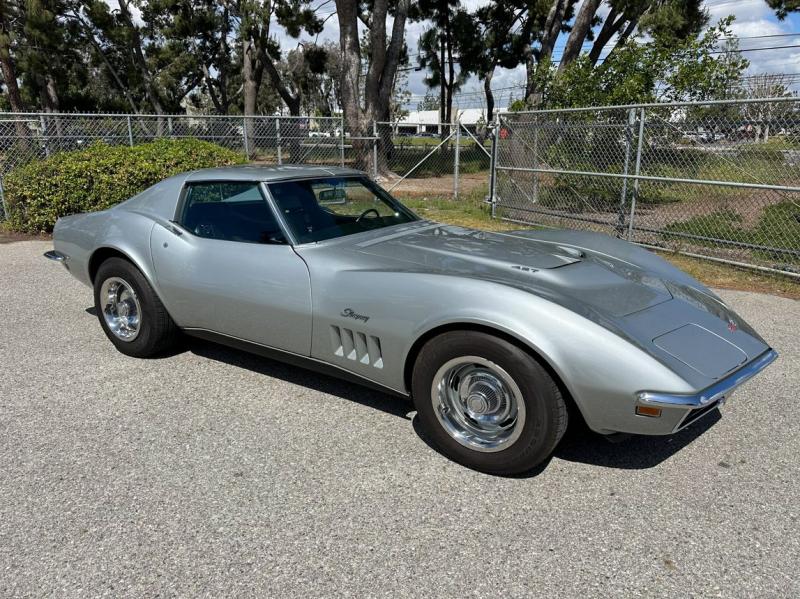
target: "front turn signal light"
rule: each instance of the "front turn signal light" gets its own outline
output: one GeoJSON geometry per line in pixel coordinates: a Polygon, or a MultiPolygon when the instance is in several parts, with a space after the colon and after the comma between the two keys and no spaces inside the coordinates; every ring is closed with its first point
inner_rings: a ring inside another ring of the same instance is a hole
{"type": "Polygon", "coordinates": [[[647,406],[636,406],[635,413],[638,415],[650,417],[660,417],[662,413],[662,409],[657,407],[647,406]]]}

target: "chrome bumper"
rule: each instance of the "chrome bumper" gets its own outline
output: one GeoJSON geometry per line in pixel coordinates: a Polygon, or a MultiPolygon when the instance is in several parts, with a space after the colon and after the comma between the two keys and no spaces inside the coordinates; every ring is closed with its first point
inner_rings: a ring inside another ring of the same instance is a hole
{"type": "Polygon", "coordinates": [[[751,362],[709,387],[695,394],[673,394],[647,391],[643,391],[637,394],[638,402],[644,405],[669,408],[682,407],[691,409],[702,408],[718,401],[727,396],[736,388],[759,373],[776,359],[779,355],[774,350],[770,349],[751,362]]]}
{"type": "Polygon", "coordinates": [[[68,258],[68,256],[62,253],[55,250],[51,250],[44,253],[44,257],[54,261],[61,262],[65,262],[68,258]]]}

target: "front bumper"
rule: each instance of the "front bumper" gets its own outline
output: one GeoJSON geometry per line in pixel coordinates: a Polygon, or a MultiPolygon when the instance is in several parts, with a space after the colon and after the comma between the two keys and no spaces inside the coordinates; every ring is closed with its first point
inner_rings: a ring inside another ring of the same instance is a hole
{"type": "Polygon", "coordinates": [[[776,351],[769,349],[751,362],[710,386],[694,394],[674,394],[651,391],[642,391],[637,394],[637,405],[656,407],[673,414],[679,409],[684,414],[672,428],[664,433],[675,432],[696,421],[700,418],[712,412],[725,401],[735,389],[762,371],[779,356],[776,351]]]}

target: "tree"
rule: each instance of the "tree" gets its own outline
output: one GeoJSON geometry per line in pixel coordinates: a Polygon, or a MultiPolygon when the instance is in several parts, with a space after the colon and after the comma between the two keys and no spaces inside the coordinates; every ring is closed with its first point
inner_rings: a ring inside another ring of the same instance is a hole
{"type": "MultiPolygon", "coordinates": [[[[461,50],[460,42],[471,38],[470,31],[473,27],[473,22],[466,11],[460,7],[460,0],[422,0],[415,3],[411,15],[414,20],[430,20],[434,25],[426,29],[420,37],[418,45],[420,52],[418,63],[421,68],[427,69],[429,73],[425,78],[425,84],[432,88],[438,87],[440,91],[439,102],[439,122],[452,123],[452,105],[453,95],[467,79],[467,72],[460,70],[457,74],[455,65],[461,50]]],[[[448,133],[443,127],[442,132],[443,139],[448,133]]]]}
{"type": "Polygon", "coordinates": [[[645,43],[630,40],[596,67],[585,54],[559,74],[552,71],[545,84],[545,102],[548,106],[557,107],[614,105],[663,101],[704,101],[730,98],[741,80],[741,76],[749,63],[736,50],[736,43],[730,28],[733,18],[728,18],[703,33],[692,35],[677,46],[661,44],[656,41],[645,43]],[[718,46],[726,39],[728,52],[718,53],[718,46]]]}
{"type": "Polygon", "coordinates": [[[766,0],[767,4],[775,11],[779,20],[784,20],[790,12],[795,12],[800,11],[800,0],[766,0]]]}
{"type": "MultiPolygon", "coordinates": [[[[398,69],[403,53],[405,25],[410,7],[410,0],[398,0],[391,5],[393,12],[393,22],[390,34],[387,38],[387,20],[390,8],[389,0],[373,0],[370,13],[366,12],[366,5],[358,0],[336,0],[337,15],[339,23],[340,61],[340,97],[346,123],[351,134],[357,167],[368,168],[370,144],[362,138],[367,136],[370,121],[390,121],[390,100],[398,69]],[[366,56],[367,70],[362,74],[362,50],[358,28],[359,22],[363,23],[368,29],[369,51],[366,56]]],[[[382,137],[382,143],[386,145],[386,140],[382,137]]],[[[385,169],[385,164],[378,167],[385,169]]]]}
{"type": "Polygon", "coordinates": [[[23,11],[22,7],[19,3],[8,0],[0,0],[0,68],[11,108],[16,112],[23,112],[25,108],[19,89],[16,63],[14,59],[12,49],[16,42],[16,33],[13,27],[13,23],[22,17],[23,11]]]}
{"type": "MultiPolygon", "coordinates": [[[[758,102],[742,104],[741,111],[748,123],[755,123],[755,141],[765,143],[769,141],[771,130],[776,122],[780,123],[791,116],[794,108],[792,102],[758,102]]],[[[791,97],[790,87],[790,78],[783,74],[760,74],[745,79],[742,86],[743,97],[754,99],[791,97]]]]}
{"type": "Polygon", "coordinates": [[[417,111],[431,111],[439,109],[439,98],[437,94],[431,90],[426,93],[421,101],[417,105],[417,111]]]}
{"type": "Polygon", "coordinates": [[[561,72],[572,62],[579,56],[583,43],[590,31],[596,13],[601,3],[601,0],[584,0],[582,5],[573,25],[565,45],[558,70],[561,72]]]}
{"type": "Polygon", "coordinates": [[[149,0],[143,7],[142,18],[151,25],[156,36],[171,41],[161,56],[160,63],[172,53],[181,55],[185,60],[175,61],[169,73],[172,79],[179,79],[184,74],[194,86],[190,91],[194,102],[198,102],[198,91],[206,95],[216,113],[227,114],[231,111],[237,92],[231,89],[231,79],[237,68],[230,40],[235,36],[234,23],[229,4],[215,0],[149,0]]]}
{"type": "Polygon", "coordinates": [[[680,41],[698,32],[707,24],[708,16],[702,5],[702,0],[608,0],[609,9],[602,22],[598,11],[603,4],[602,0],[587,0],[580,4],[580,8],[573,22],[572,15],[577,4],[572,0],[550,0],[548,11],[537,12],[530,6],[521,31],[523,37],[522,54],[525,58],[528,77],[526,100],[532,106],[540,101],[540,85],[549,75],[550,64],[557,63],[557,72],[562,73],[578,59],[585,44],[592,41],[588,56],[591,65],[596,65],[609,44],[614,41],[611,53],[624,46],[628,39],[638,31],[663,40],[680,41]],[[553,60],[552,52],[556,39],[560,32],[570,31],[560,60],[553,60]],[[594,28],[602,23],[597,33],[594,28]]]}
{"type": "Polygon", "coordinates": [[[494,2],[477,9],[471,16],[472,22],[458,31],[462,72],[469,72],[475,74],[482,81],[486,100],[487,120],[492,121],[495,101],[491,85],[495,71],[498,66],[510,69],[515,68],[523,58],[519,35],[514,33],[514,29],[523,21],[528,9],[524,2],[513,8],[506,2],[494,2]]]}

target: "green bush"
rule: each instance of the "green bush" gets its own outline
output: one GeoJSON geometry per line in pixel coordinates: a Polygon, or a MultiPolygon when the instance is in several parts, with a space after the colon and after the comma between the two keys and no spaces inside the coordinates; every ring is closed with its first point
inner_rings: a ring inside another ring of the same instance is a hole
{"type": "Polygon", "coordinates": [[[58,217],[81,212],[103,210],[125,200],[167,177],[194,169],[243,163],[245,156],[214,144],[194,139],[171,140],[163,139],[135,146],[110,146],[101,142],[82,150],[56,154],[44,160],[31,162],[12,171],[4,179],[4,190],[10,227],[18,231],[32,233],[51,231],[58,217]]]}

